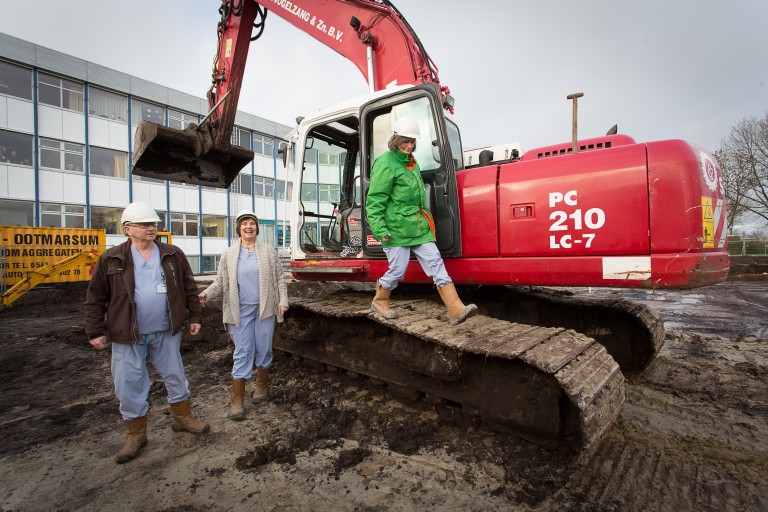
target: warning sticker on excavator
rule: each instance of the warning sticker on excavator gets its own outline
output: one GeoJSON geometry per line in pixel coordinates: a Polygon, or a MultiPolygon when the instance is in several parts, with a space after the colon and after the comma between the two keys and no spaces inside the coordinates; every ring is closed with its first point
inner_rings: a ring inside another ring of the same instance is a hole
{"type": "MultiPolygon", "coordinates": [[[[82,252],[103,252],[106,246],[106,231],[102,229],[68,228],[52,228],[21,226],[0,226],[0,285],[10,287],[26,277],[28,273],[48,265],[53,265],[67,258],[82,252]]],[[[47,282],[65,282],[86,281],[90,279],[91,268],[84,262],[83,264],[66,270],[57,275],[48,278],[47,282]]]]}
{"type": "Polygon", "coordinates": [[[724,204],[724,200],[702,195],[702,247],[707,248],[724,247],[726,236],[725,223],[726,218],[724,204]]]}

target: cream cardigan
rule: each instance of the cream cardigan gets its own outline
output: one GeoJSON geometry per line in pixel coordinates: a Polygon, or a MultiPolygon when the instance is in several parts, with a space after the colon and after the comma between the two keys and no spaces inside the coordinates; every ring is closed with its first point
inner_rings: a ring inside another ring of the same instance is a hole
{"type": "MultiPolygon", "coordinates": [[[[288,307],[288,293],[283,271],[276,252],[274,248],[257,240],[255,248],[258,259],[260,306],[259,319],[265,319],[273,315],[277,315],[277,321],[282,323],[283,319],[279,312],[279,306],[288,307]]],[[[239,238],[236,242],[222,253],[216,278],[212,284],[204,291],[207,299],[213,299],[222,294],[223,322],[227,324],[240,325],[239,290],[237,280],[237,267],[241,247],[239,238]]]]}

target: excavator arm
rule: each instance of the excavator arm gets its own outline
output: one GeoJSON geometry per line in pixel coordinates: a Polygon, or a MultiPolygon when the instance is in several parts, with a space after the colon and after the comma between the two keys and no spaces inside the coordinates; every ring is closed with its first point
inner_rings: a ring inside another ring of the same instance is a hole
{"type": "Polygon", "coordinates": [[[224,188],[229,186],[239,172],[253,157],[253,153],[238,146],[232,146],[230,141],[250,43],[259,37],[264,30],[268,9],[353,62],[367,80],[371,91],[381,90],[391,84],[411,84],[436,83],[439,87],[444,107],[452,112],[453,100],[447,87],[440,86],[437,69],[408,23],[388,0],[265,0],[262,4],[249,0],[223,0],[219,11],[221,18],[218,24],[218,47],[213,67],[211,87],[207,94],[210,112],[199,125],[192,124],[182,131],[144,121],[138,127],[134,148],[133,171],[137,175],[224,188]]]}
{"type": "Polygon", "coordinates": [[[15,301],[39,284],[63,272],[77,267],[83,264],[95,265],[100,255],[95,252],[80,252],[55,263],[44,266],[28,273],[26,277],[17,283],[0,296],[0,304],[4,307],[8,307],[15,301]]]}

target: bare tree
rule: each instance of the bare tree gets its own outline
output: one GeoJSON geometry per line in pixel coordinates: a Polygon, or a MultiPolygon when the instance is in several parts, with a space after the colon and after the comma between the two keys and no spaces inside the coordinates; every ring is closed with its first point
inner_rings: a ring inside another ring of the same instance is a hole
{"type": "Polygon", "coordinates": [[[762,119],[753,118],[744,119],[732,127],[730,135],[721,142],[721,147],[715,154],[723,170],[724,184],[728,204],[729,228],[732,228],[737,219],[748,213],[768,223],[768,111],[762,119]]]}

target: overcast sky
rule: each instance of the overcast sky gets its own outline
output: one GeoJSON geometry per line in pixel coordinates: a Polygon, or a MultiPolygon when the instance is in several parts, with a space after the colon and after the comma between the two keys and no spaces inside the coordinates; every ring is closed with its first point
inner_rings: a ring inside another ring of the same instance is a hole
{"type": "MultiPolygon", "coordinates": [[[[526,149],[567,141],[571,135],[571,107],[566,95],[582,91],[585,96],[579,100],[579,135],[583,138],[603,135],[613,124],[639,141],[682,138],[714,152],[733,125],[744,118],[761,117],[768,111],[768,0],[510,0],[461,2],[452,0],[395,0],[395,4],[408,20],[439,69],[442,84],[449,86],[456,101],[455,120],[461,128],[465,149],[518,141],[526,149]]],[[[216,44],[217,0],[38,0],[31,2],[1,0],[0,31],[38,44],[200,97],[207,91],[216,44]]],[[[239,109],[292,127],[296,118],[368,91],[363,77],[350,62],[271,13],[264,36],[251,46],[239,109]]]]}

